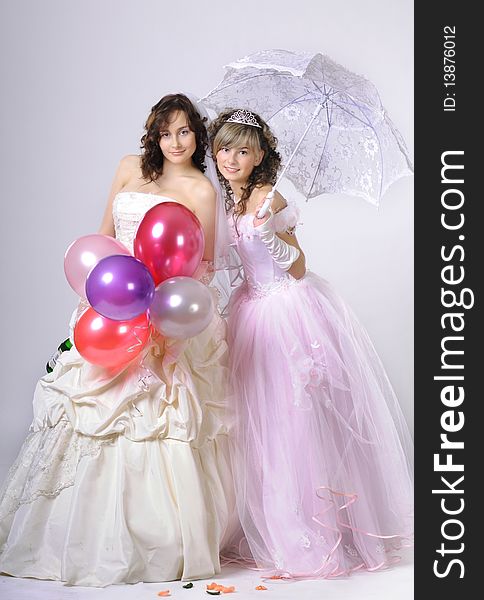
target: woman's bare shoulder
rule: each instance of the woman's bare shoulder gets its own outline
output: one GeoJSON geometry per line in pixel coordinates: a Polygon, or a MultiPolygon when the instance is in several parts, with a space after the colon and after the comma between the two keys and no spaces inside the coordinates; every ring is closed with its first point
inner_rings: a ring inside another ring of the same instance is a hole
{"type": "Polygon", "coordinates": [[[141,157],[138,155],[127,155],[122,157],[119,163],[118,169],[122,171],[131,172],[137,170],[135,169],[140,169],[141,163],[141,157]]]}
{"type": "MultiPolygon", "coordinates": [[[[252,193],[252,197],[254,198],[256,204],[263,202],[268,193],[272,191],[273,186],[269,184],[264,184],[256,187],[252,193]]],[[[287,206],[287,202],[281,194],[277,190],[274,192],[274,196],[271,203],[271,207],[274,213],[278,212],[287,206]]]]}
{"type": "Polygon", "coordinates": [[[276,191],[274,195],[274,197],[271,203],[271,207],[274,213],[280,212],[282,210],[287,207],[287,202],[285,198],[277,191],[276,191]]]}
{"type": "Polygon", "coordinates": [[[251,198],[258,202],[264,199],[267,195],[272,189],[272,186],[269,184],[260,184],[262,185],[257,185],[253,190],[251,194],[251,198]]]}
{"type": "Polygon", "coordinates": [[[200,172],[199,174],[195,175],[191,181],[191,185],[190,186],[193,197],[205,202],[210,201],[215,201],[216,193],[214,188],[211,182],[204,174],[200,172]]]}

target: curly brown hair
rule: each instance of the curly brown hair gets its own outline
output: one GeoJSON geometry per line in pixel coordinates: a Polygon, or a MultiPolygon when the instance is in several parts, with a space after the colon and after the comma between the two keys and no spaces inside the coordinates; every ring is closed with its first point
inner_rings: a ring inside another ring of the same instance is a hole
{"type": "Polygon", "coordinates": [[[228,123],[227,119],[238,109],[231,109],[222,112],[210,125],[208,130],[214,158],[221,148],[228,148],[240,146],[246,146],[256,151],[263,150],[264,154],[262,162],[254,168],[243,191],[242,196],[235,206],[233,195],[229,183],[218,171],[220,181],[226,192],[226,207],[227,211],[234,208],[234,214],[237,218],[245,213],[247,202],[255,188],[268,184],[274,185],[281,162],[281,157],[277,150],[277,140],[264,120],[258,115],[252,112],[260,128],[253,126],[236,123],[228,123]]]}
{"type": "Polygon", "coordinates": [[[160,131],[169,124],[171,115],[179,111],[186,113],[189,129],[195,133],[196,139],[196,149],[192,157],[193,164],[203,173],[206,169],[205,162],[205,156],[208,145],[208,138],[205,124],[206,118],[201,116],[187,96],[178,93],[167,95],[160,99],[158,103],[153,106],[145,124],[145,133],[141,139],[142,154],[141,159],[141,171],[145,180],[154,181],[162,175],[163,169],[164,157],[159,145],[160,139],[160,131]]]}

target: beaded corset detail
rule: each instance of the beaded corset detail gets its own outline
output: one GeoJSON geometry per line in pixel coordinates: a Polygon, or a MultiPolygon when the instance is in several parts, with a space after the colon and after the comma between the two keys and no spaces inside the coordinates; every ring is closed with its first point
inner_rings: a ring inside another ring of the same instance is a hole
{"type": "Polygon", "coordinates": [[[175,200],[171,198],[155,194],[142,192],[120,192],[115,197],[113,203],[113,216],[116,238],[126,246],[133,253],[133,243],[139,223],[147,211],[151,208],[160,203],[167,202],[174,202],[175,200]]]}

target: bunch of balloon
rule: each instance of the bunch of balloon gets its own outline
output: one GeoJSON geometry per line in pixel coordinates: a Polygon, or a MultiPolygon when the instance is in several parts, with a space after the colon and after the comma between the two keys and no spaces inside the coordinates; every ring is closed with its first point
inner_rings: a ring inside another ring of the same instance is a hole
{"type": "Polygon", "coordinates": [[[147,212],[138,227],[134,241],[134,257],[121,242],[109,236],[98,234],[83,236],[71,244],[65,253],[64,268],[69,285],[91,305],[80,317],[74,328],[74,343],[78,351],[88,362],[108,368],[124,367],[138,356],[149,341],[153,326],[165,337],[188,338],[202,331],[211,320],[214,310],[212,296],[205,286],[191,277],[200,265],[204,250],[203,230],[196,216],[184,206],[175,202],[165,202],[155,206],[147,212]]]}
{"type": "Polygon", "coordinates": [[[134,242],[134,255],[147,265],[154,279],[156,287],[152,304],[149,311],[152,324],[165,338],[186,339],[196,335],[205,329],[212,320],[215,308],[211,293],[205,285],[193,277],[199,266],[204,252],[204,241],[203,230],[196,216],[184,206],[174,202],[167,202],[157,205],[148,211],[138,227],[134,242]]]}

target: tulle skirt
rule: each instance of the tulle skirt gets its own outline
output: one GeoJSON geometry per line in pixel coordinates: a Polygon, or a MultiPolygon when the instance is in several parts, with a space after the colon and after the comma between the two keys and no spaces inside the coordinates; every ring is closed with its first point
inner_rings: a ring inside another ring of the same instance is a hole
{"type": "Polygon", "coordinates": [[[258,567],[283,577],[336,577],[358,569],[377,570],[397,560],[392,552],[403,545],[410,545],[413,528],[413,493],[412,440],[397,400],[380,361],[367,334],[350,310],[323,279],[309,272],[302,280],[283,280],[261,291],[243,285],[233,296],[229,320],[230,362],[234,394],[232,403],[234,424],[232,440],[232,464],[238,508],[246,543],[232,549],[234,555],[251,555],[258,567]]]}

